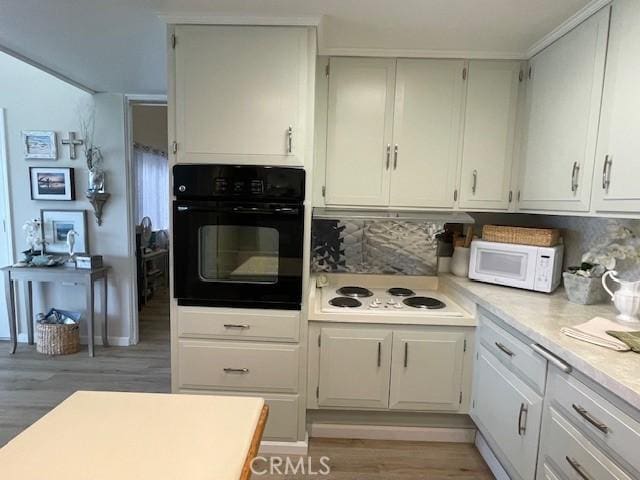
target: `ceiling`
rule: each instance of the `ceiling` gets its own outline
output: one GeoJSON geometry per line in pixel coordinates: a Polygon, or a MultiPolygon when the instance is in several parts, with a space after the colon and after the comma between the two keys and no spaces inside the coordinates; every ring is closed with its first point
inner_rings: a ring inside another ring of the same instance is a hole
{"type": "Polygon", "coordinates": [[[531,46],[588,4],[589,0],[233,0],[46,0],[0,0],[0,48],[9,50],[95,91],[154,94],[166,92],[165,25],[157,14],[179,14],[188,17],[206,16],[299,17],[322,17],[319,40],[321,52],[332,54],[390,54],[511,58],[523,58],[531,46]]]}

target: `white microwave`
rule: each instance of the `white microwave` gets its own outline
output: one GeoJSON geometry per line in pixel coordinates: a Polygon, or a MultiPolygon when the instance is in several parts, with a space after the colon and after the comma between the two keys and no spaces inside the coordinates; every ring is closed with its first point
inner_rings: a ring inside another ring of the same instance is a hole
{"type": "Polygon", "coordinates": [[[552,247],[542,247],[492,242],[476,240],[471,243],[469,278],[484,282],[542,292],[552,292],[560,285],[564,249],[562,244],[552,247]]]}

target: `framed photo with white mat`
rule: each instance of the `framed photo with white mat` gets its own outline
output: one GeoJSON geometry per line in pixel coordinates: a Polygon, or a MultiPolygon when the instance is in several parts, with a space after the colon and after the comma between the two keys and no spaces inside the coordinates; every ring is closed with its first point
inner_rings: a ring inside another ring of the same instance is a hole
{"type": "Polygon", "coordinates": [[[75,192],[74,169],[67,167],[29,167],[31,191],[31,200],[47,200],[68,201],[75,200],[75,192]]]}
{"type": "Polygon", "coordinates": [[[52,254],[63,254],[68,253],[67,234],[72,230],[76,232],[74,248],[74,253],[89,254],[89,243],[87,227],[87,217],[86,210],[43,210],[41,212],[41,217],[43,237],[45,244],[45,252],[52,254]]]}

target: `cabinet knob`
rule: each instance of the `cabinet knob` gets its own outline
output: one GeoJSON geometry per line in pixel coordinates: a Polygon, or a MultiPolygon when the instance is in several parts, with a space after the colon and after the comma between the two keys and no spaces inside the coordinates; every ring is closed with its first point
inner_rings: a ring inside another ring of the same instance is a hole
{"type": "Polygon", "coordinates": [[[180,192],[184,192],[186,191],[186,187],[185,185],[181,185],[178,187],[178,191],[180,192]]]}

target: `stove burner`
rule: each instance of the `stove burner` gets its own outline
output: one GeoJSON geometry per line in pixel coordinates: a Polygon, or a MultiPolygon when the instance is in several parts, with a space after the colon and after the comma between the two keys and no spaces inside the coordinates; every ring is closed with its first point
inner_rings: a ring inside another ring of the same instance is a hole
{"type": "Polygon", "coordinates": [[[415,295],[415,293],[412,289],[398,287],[394,287],[387,290],[388,293],[393,296],[405,297],[409,297],[415,295]]]}
{"type": "Polygon", "coordinates": [[[354,308],[359,307],[363,304],[355,298],[349,297],[336,297],[329,300],[329,304],[333,306],[344,308],[354,308]]]}
{"type": "Polygon", "coordinates": [[[338,289],[337,292],[339,294],[348,297],[358,298],[363,297],[369,297],[373,295],[373,292],[365,288],[356,286],[345,286],[338,289]]]}
{"type": "Polygon", "coordinates": [[[417,308],[428,309],[441,309],[446,307],[445,303],[437,299],[430,297],[426,297],[418,296],[404,299],[403,303],[411,307],[417,308]]]}

